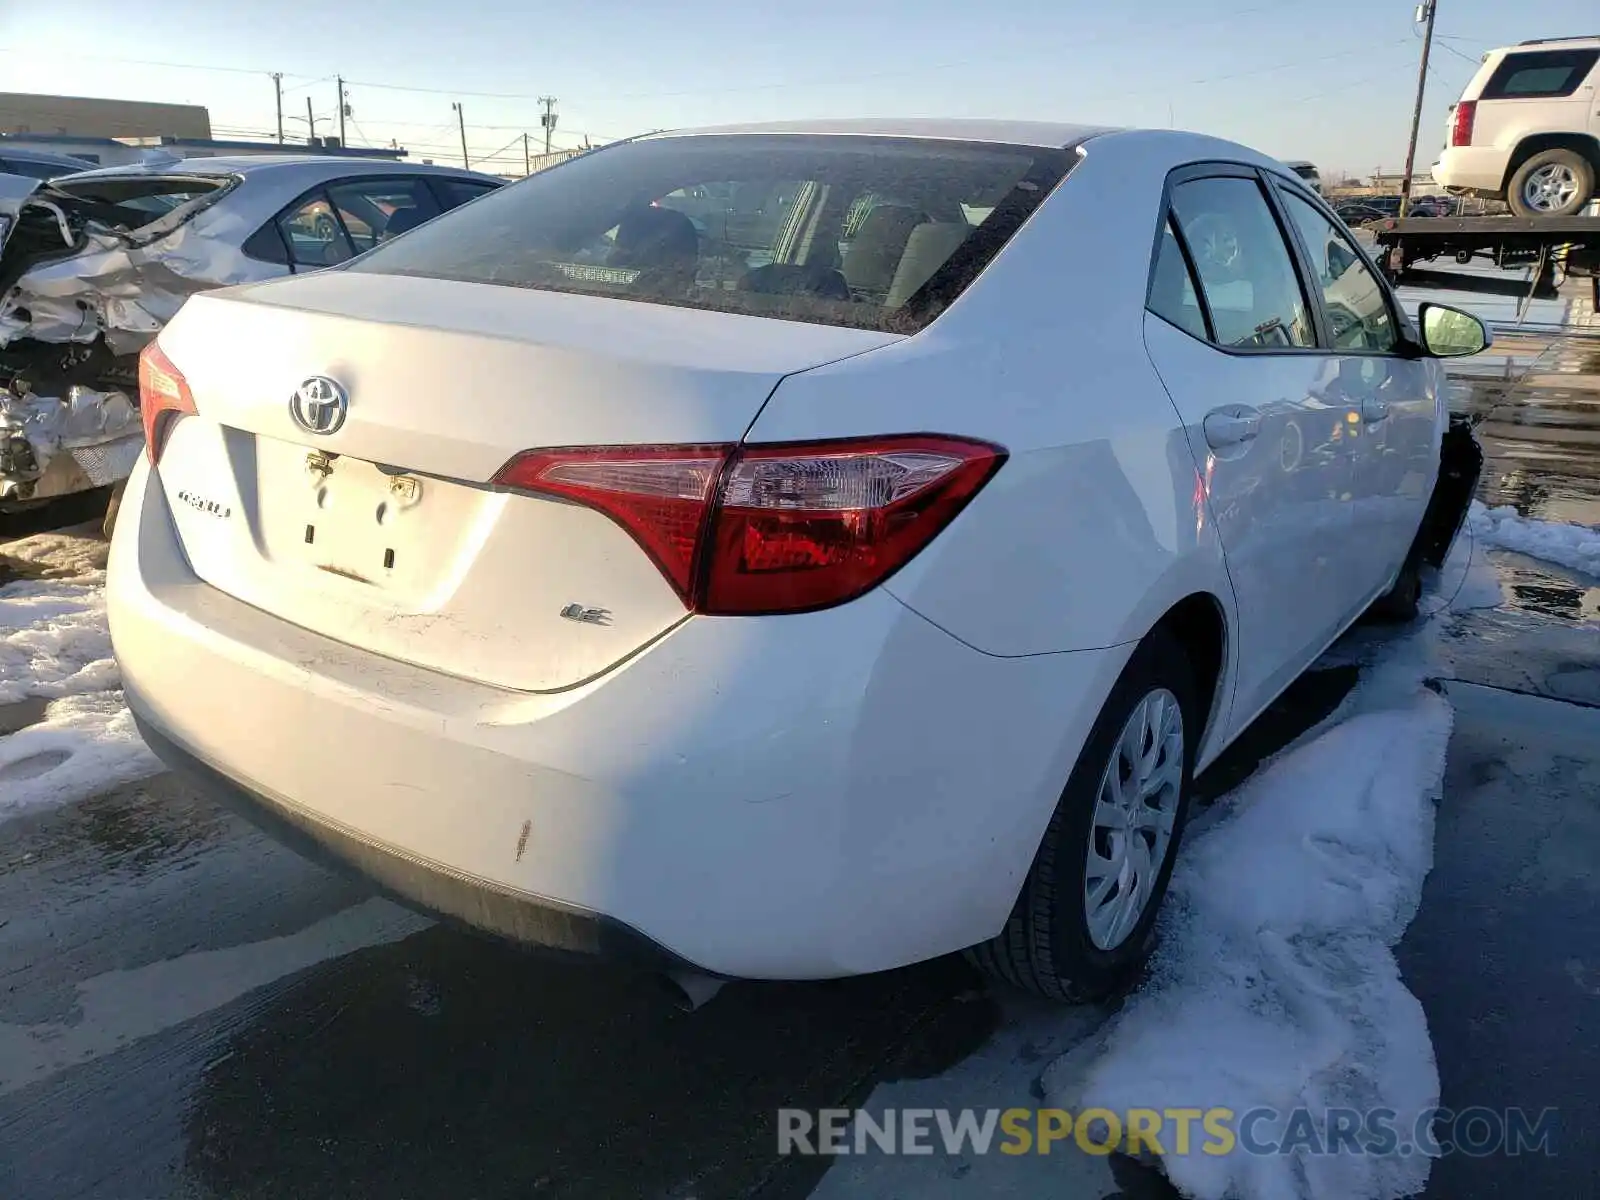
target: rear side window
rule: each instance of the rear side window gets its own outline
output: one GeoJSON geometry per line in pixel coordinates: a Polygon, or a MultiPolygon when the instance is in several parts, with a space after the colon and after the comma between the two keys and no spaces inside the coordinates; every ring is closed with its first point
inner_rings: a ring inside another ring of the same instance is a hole
{"type": "Polygon", "coordinates": [[[787,135],[716,135],[640,140],[584,155],[485,197],[468,213],[448,214],[392,245],[381,245],[352,269],[589,294],[830,324],[910,332],[924,325],[980,271],[1066,172],[1074,158],[1063,150],[899,138],[787,135]]]}
{"type": "Polygon", "coordinates": [[[1290,251],[1258,182],[1234,176],[1191,180],[1173,188],[1172,211],[1195,266],[1217,344],[1233,349],[1274,350],[1316,346],[1315,330],[1290,251]]]}
{"type": "Polygon", "coordinates": [[[1209,334],[1193,277],[1183,252],[1175,236],[1170,219],[1162,231],[1153,269],[1148,307],[1157,316],[1201,340],[1208,340],[1209,334]]]}
{"type": "Polygon", "coordinates": [[[278,217],[276,223],[291,262],[298,267],[320,268],[343,262],[353,257],[355,251],[336,209],[325,190],[318,189],[303,197],[278,217]]]}
{"type": "Polygon", "coordinates": [[[1495,70],[1480,96],[1482,100],[1528,98],[1558,98],[1572,95],[1583,82],[1600,58],[1600,50],[1561,50],[1511,54],[1506,56],[1495,70]]]}

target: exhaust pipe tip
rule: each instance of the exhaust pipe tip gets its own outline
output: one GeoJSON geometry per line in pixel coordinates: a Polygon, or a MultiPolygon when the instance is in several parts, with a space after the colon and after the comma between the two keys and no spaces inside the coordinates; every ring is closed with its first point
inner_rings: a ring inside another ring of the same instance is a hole
{"type": "Polygon", "coordinates": [[[674,1004],[680,1011],[693,1012],[712,1000],[724,986],[725,980],[690,971],[669,971],[659,977],[674,1004]]]}

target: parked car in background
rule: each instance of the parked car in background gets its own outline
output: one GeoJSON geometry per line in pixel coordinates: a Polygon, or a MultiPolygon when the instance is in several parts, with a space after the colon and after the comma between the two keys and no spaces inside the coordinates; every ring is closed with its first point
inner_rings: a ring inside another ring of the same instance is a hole
{"type": "Polygon", "coordinates": [[[1449,114],[1445,147],[1432,170],[1434,179],[1453,193],[1479,195],[1506,201],[1514,214],[1528,217],[1577,214],[1596,194],[1596,179],[1600,172],[1600,36],[1530,41],[1489,51],[1449,114]]]}
{"type": "Polygon", "coordinates": [[[32,150],[13,150],[0,139],[0,174],[12,174],[42,180],[52,179],[65,175],[93,169],[95,165],[84,160],[32,150]]]}
{"type": "Polygon", "coordinates": [[[0,512],[125,479],[139,453],[142,435],[134,403],[137,353],[192,294],[219,287],[271,279],[334,265],[503,183],[497,178],[451,168],[328,156],[264,156],[196,159],[80,172],[27,188],[0,189],[0,267],[0,444],[0,512]]]}
{"type": "Polygon", "coordinates": [[[111,550],[107,608],[127,703],[156,754],[259,823],[423,906],[508,937],[718,976],[794,979],[868,973],[959,950],[1002,978],[1060,1000],[1096,997],[1123,985],[1142,963],[1189,811],[1192,779],[1363,611],[1415,615],[1422,561],[1441,562],[1477,472],[1440,472],[1447,417],[1439,356],[1472,353],[1488,342],[1476,317],[1426,303],[1418,329],[1329,207],[1284,165],[1239,145],[1190,134],[1005,122],[842,121],[659,134],[612,146],[527,179],[327,273],[196,296],[143,352],[141,406],[148,437],[111,550]]]}

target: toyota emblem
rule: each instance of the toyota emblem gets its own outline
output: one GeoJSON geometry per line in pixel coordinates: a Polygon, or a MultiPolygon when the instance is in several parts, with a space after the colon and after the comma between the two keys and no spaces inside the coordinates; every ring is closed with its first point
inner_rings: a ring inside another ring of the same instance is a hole
{"type": "Polygon", "coordinates": [[[290,413],[296,424],[309,433],[320,435],[329,435],[337,431],[344,423],[348,410],[348,397],[343,387],[333,379],[321,376],[313,376],[301,383],[289,401],[290,413]]]}

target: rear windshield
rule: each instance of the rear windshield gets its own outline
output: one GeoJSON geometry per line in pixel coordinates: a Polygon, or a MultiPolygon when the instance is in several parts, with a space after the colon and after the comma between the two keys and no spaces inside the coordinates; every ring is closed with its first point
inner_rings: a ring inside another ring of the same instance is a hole
{"type": "Polygon", "coordinates": [[[361,256],[348,270],[430,277],[614,297],[837,325],[910,332],[932,319],[987,263],[1076,159],[1064,150],[901,138],[777,135],[709,135],[650,139],[595,151],[502,189],[361,256]]]}
{"type": "Polygon", "coordinates": [[[191,176],[177,177],[128,176],[77,180],[68,178],[55,180],[54,187],[80,200],[93,202],[94,207],[89,214],[95,219],[129,232],[136,231],[165,217],[191,202],[210,199],[234,182],[230,177],[201,178],[191,176]]]}

